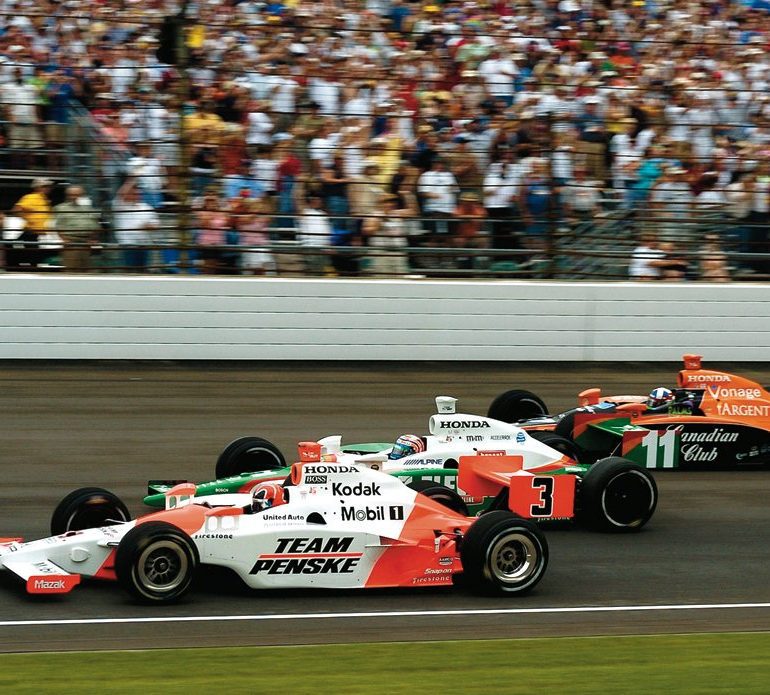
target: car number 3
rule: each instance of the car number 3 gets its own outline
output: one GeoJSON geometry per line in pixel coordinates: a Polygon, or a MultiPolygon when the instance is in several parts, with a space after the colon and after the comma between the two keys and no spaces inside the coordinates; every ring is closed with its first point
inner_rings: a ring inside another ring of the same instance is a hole
{"type": "Polygon", "coordinates": [[[539,491],[539,497],[538,504],[531,505],[530,512],[532,517],[548,517],[552,515],[553,511],[553,502],[554,480],[552,477],[545,477],[541,476],[532,478],[532,489],[539,491]]]}

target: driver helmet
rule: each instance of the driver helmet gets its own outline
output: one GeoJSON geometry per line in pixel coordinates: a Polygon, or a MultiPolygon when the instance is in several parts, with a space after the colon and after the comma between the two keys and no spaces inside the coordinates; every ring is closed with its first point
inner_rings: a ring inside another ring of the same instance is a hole
{"type": "Polygon", "coordinates": [[[259,512],[273,507],[280,506],[286,502],[283,487],[281,484],[275,481],[267,481],[260,483],[253,488],[252,493],[252,512],[259,512]]]}
{"type": "Polygon", "coordinates": [[[674,400],[674,394],[670,389],[663,387],[659,387],[652,390],[649,395],[648,402],[648,407],[659,407],[674,400]]]}
{"type": "Polygon", "coordinates": [[[391,460],[396,460],[404,457],[409,456],[425,451],[425,444],[420,436],[410,434],[406,434],[398,437],[391,451],[387,457],[391,460]]]}

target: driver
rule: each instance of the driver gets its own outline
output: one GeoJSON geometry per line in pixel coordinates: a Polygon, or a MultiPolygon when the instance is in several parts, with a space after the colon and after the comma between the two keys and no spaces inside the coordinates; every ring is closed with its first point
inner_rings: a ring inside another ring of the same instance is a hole
{"type": "Polygon", "coordinates": [[[260,483],[253,488],[252,493],[252,512],[257,513],[273,507],[280,506],[286,502],[283,485],[275,481],[268,481],[260,483]]]}
{"type": "Polygon", "coordinates": [[[652,390],[650,393],[646,404],[648,411],[657,412],[662,412],[667,410],[674,400],[674,395],[672,391],[665,387],[659,387],[652,390]]]}
{"type": "Polygon", "coordinates": [[[387,457],[391,460],[395,460],[414,455],[425,451],[425,443],[421,437],[411,434],[406,434],[398,437],[391,451],[387,457]]]}

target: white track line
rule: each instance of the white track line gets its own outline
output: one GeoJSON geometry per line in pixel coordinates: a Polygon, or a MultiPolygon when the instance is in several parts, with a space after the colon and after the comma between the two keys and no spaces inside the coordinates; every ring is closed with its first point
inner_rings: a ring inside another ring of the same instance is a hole
{"type": "Polygon", "coordinates": [[[770,603],[736,603],[732,604],[679,604],[657,605],[619,606],[549,607],[537,608],[473,609],[441,610],[323,613],[204,616],[183,616],[69,619],[33,620],[8,620],[0,621],[0,627],[17,627],[40,626],[154,623],[181,623],[204,622],[310,620],[327,619],[376,618],[426,617],[486,615],[559,614],[618,612],[645,612],[660,611],[746,609],[770,608],[770,603]]]}

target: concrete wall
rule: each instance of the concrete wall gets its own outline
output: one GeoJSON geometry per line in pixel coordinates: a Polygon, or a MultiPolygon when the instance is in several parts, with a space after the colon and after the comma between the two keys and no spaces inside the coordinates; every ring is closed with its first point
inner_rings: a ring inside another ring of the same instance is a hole
{"type": "Polygon", "coordinates": [[[765,284],[721,284],[506,282],[327,280],[97,276],[93,277],[5,275],[0,276],[0,359],[331,360],[525,360],[562,361],[679,360],[685,351],[701,352],[710,360],[770,361],[770,287],[765,284]]]}

